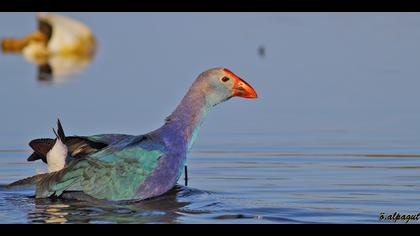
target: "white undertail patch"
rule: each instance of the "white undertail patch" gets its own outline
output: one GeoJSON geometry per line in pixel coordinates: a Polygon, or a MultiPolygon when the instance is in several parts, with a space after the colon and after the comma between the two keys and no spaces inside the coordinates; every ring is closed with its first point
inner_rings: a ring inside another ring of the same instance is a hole
{"type": "Polygon", "coordinates": [[[66,163],[66,159],[68,154],[68,150],[67,146],[63,143],[61,139],[57,138],[55,144],[51,150],[47,153],[46,158],[47,156],[48,170],[50,173],[55,172],[60,170],[64,168],[66,163]]]}

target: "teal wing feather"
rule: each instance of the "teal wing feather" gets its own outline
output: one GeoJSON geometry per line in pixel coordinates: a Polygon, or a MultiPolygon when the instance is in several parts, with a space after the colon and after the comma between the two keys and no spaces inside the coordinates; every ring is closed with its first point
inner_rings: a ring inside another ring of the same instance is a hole
{"type": "Polygon", "coordinates": [[[67,163],[71,162],[75,159],[77,159],[88,156],[101,150],[109,146],[109,145],[113,145],[125,140],[131,140],[136,136],[121,134],[100,134],[102,135],[82,136],[77,136],[67,137],[66,144],[68,146],[69,150],[70,157],[68,158],[67,163]]]}
{"type": "Polygon", "coordinates": [[[128,142],[117,145],[112,145],[98,152],[92,154],[82,159],[73,161],[69,166],[62,170],[48,175],[38,182],[36,197],[43,198],[53,196],[59,196],[66,191],[82,191],[87,194],[98,199],[103,199],[116,201],[123,200],[130,200],[134,198],[137,189],[153,171],[157,165],[159,158],[165,155],[163,146],[149,141],[143,138],[136,138],[128,142]]]}
{"type": "Polygon", "coordinates": [[[107,144],[109,145],[112,144],[119,142],[128,138],[132,138],[134,137],[133,135],[121,134],[102,134],[98,135],[94,135],[88,136],[83,137],[91,141],[96,142],[107,144]]]}

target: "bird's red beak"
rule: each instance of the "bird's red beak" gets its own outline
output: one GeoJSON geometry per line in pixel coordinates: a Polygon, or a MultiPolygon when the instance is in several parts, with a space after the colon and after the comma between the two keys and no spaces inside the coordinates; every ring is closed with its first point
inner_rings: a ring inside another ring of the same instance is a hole
{"type": "Polygon", "coordinates": [[[239,78],[235,81],[233,96],[237,96],[245,98],[257,98],[257,95],[255,91],[248,83],[243,80],[239,78]]]}
{"type": "Polygon", "coordinates": [[[234,83],[232,96],[236,96],[246,98],[256,98],[258,97],[254,89],[246,82],[227,69],[224,69],[224,71],[232,77],[235,81],[234,83]]]}

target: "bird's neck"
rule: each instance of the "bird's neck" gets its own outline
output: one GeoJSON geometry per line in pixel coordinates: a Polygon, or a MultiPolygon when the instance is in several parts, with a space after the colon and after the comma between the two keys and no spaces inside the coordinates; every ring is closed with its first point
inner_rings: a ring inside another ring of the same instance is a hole
{"type": "Polygon", "coordinates": [[[185,96],[175,110],[171,115],[167,117],[166,122],[161,129],[164,133],[165,138],[170,142],[175,144],[179,144],[183,145],[186,149],[186,151],[189,151],[193,145],[196,139],[199,132],[201,126],[209,111],[213,107],[206,97],[198,90],[191,89],[185,96]]]}

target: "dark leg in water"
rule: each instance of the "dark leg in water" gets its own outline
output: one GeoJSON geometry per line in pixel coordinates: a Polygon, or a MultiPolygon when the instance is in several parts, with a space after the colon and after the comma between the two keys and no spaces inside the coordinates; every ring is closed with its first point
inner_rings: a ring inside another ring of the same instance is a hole
{"type": "Polygon", "coordinates": [[[188,186],[188,170],[186,165],[184,168],[184,174],[185,186],[188,186]]]}

